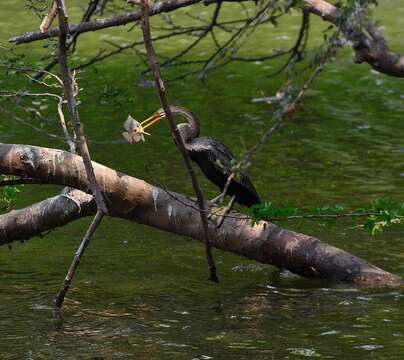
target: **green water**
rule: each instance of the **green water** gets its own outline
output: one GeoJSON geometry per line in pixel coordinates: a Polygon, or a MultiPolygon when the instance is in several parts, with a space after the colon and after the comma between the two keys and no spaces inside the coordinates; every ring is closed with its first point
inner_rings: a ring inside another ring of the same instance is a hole
{"type": "MultiPolygon", "coordinates": [[[[191,240],[120,220],[106,219],[97,232],[85,256],[66,302],[62,324],[52,319],[52,300],[60,285],[73,253],[90,220],[84,218],[42,238],[0,249],[0,359],[282,359],[314,357],[329,359],[401,359],[404,355],[403,290],[372,291],[319,283],[277,272],[275,268],[258,264],[228,253],[214,251],[221,281],[219,286],[208,282],[203,246],[191,240]]],[[[379,196],[390,196],[401,201],[404,182],[404,82],[375,74],[366,66],[352,65],[350,50],[346,50],[322,75],[309,94],[302,110],[254,159],[250,174],[263,199],[304,205],[341,203],[351,208],[379,196]]],[[[156,180],[173,190],[192,195],[191,187],[166,125],[157,126],[148,142],[134,147],[119,143],[122,123],[128,113],[141,118],[153,112],[158,106],[155,90],[138,86],[139,75],[131,52],[102,63],[80,75],[81,99],[80,113],[89,139],[94,160],[151,182],[156,180]]],[[[220,139],[238,154],[258,140],[262,131],[272,124],[271,110],[267,105],[250,103],[252,98],[273,94],[283,82],[283,77],[269,78],[264,75],[274,71],[280,62],[257,64],[236,63],[211,74],[206,83],[194,78],[169,84],[168,91],[170,101],[190,108],[200,117],[203,133],[220,139]]],[[[354,253],[385,269],[404,276],[402,228],[394,228],[376,237],[369,236],[346,220],[331,229],[324,229],[310,221],[282,223],[286,227],[307,233],[354,253]]],[[[243,52],[264,54],[272,47],[284,47],[292,43],[300,21],[298,14],[292,14],[275,30],[269,26],[257,32],[243,52]]],[[[0,44],[6,46],[10,36],[37,28],[38,22],[20,1],[3,0],[0,16],[0,44]]],[[[0,141],[63,148],[62,141],[34,131],[0,111],[0,141]]],[[[402,29],[404,10],[397,0],[387,0],[376,12],[393,49],[403,52],[402,29]]],[[[100,37],[118,42],[128,42],[139,37],[139,32],[127,32],[128,27],[81,36],[76,63],[88,58],[104,45],[98,41],[100,37]]],[[[25,186],[15,207],[22,207],[57,193],[59,188],[47,186],[25,186]]],[[[24,79],[2,76],[1,89],[17,89],[23,86],[41,91],[24,79]]],[[[45,131],[61,135],[55,116],[54,105],[43,111],[52,120],[42,126],[45,131]]],[[[44,52],[40,43],[20,46],[34,64],[44,52]]],[[[157,46],[161,54],[168,55],[191,40],[187,38],[157,46]]],[[[319,41],[324,24],[314,20],[311,30],[312,45],[319,41]]],[[[72,22],[76,21],[86,1],[70,1],[72,22]]],[[[214,196],[216,188],[200,177],[206,196],[214,196]]],[[[29,122],[41,125],[2,100],[0,105],[16,112],[29,122]]],[[[225,16],[230,17],[241,9],[226,5],[225,16]]],[[[191,56],[199,56],[210,48],[203,44],[191,56]]],[[[171,69],[165,76],[175,76],[180,69],[171,69]]],[[[182,10],[180,20],[190,22],[182,10]]],[[[202,6],[193,11],[209,11],[202,6]]]]}

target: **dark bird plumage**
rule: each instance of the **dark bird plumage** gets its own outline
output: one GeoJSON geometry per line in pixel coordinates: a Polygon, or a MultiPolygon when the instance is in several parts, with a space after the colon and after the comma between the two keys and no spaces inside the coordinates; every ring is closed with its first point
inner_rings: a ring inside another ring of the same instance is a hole
{"type": "MultiPolygon", "coordinates": [[[[198,164],[205,176],[223,192],[226,183],[228,178],[231,174],[231,167],[235,159],[231,151],[222,143],[210,137],[199,137],[200,130],[199,123],[195,115],[191,112],[181,107],[171,106],[170,109],[173,114],[183,116],[187,121],[187,123],[182,123],[178,125],[178,129],[184,141],[186,149],[190,155],[191,160],[198,164]]],[[[261,202],[260,198],[254,186],[248,176],[241,172],[237,172],[237,179],[232,179],[227,190],[227,195],[235,196],[235,201],[248,207],[261,202]]]]}

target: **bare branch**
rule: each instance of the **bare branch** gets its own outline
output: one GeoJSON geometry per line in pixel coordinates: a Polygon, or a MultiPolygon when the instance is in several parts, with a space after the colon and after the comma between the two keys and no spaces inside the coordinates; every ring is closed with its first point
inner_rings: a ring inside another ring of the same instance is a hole
{"type": "Polygon", "coordinates": [[[91,239],[102,220],[104,215],[102,211],[98,210],[85,235],[75,255],[64,280],[63,286],[62,288],[55,298],[55,310],[56,312],[60,311],[66,295],[69,289],[82,257],[91,239]]]}
{"type": "Polygon", "coordinates": [[[165,66],[173,62],[182,57],[186,54],[200,42],[204,38],[208,35],[216,24],[220,11],[222,4],[220,1],[218,4],[217,2],[216,8],[212,17],[211,21],[208,25],[198,37],[195,41],[188,46],[179,53],[168,60],[162,63],[161,66],[165,66]]]}
{"type": "MultiPolygon", "coordinates": [[[[130,49],[132,49],[139,45],[144,45],[143,39],[142,41],[135,41],[130,44],[122,46],[114,46],[117,48],[111,51],[107,52],[105,50],[101,50],[97,55],[90,59],[86,62],[74,68],[76,70],[82,69],[92,65],[101,61],[130,49]]],[[[173,37],[198,31],[200,31],[200,28],[190,28],[192,29],[187,29],[175,31],[171,33],[159,36],[152,39],[153,42],[166,39],[173,37]]]]}
{"type": "MultiPolygon", "coordinates": [[[[63,287],[55,298],[55,312],[59,313],[66,294],[82,257],[93,235],[101,221],[104,215],[109,212],[105,203],[103,194],[100,189],[97,182],[91,160],[82,125],[81,125],[77,108],[76,98],[78,87],[71,73],[67,63],[67,46],[66,42],[68,25],[68,20],[64,0],[55,0],[57,7],[59,18],[59,52],[58,57],[61,70],[61,75],[63,82],[65,96],[71,117],[72,122],[76,137],[79,141],[80,151],[83,157],[87,177],[89,181],[90,188],[95,199],[97,207],[97,212],[80,245],[76,252],[70,267],[64,281],[63,287]]],[[[62,112],[61,121],[65,128],[63,113],[62,112]]],[[[60,101],[59,106],[62,106],[60,101]]]]}
{"type": "MultiPolygon", "coordinates": [[[[142,11],[136,11],[97,20],[86,22],[68,27],[67,34],[78,34],[91,31],[95,31],[111,27],[119,26],[141,20],[142,16],[142,11]]],[[[151,16],[165,12],[169,12],[185,6],[187,6],[201,2],[201,0],[174,0],[170,1],[163,1],[153,5],[150,10],[149,16],[151,16]]],[[[52,28],[47,33],[35,32],[30,32],[14,37],[9,40],[11,43],[20,44],[59,36],[59,28],[52,28]]],[[[220,0],[215,0],[216,2],[220,0]]]]}
{"type": "MultiPolygon", "coordinates": [[[[63,111],[63,105],[64,101],[62,97],[56,94],[50,93],[32,93],[24,92],[22,93],[8,93],[4,94],[0,93],[0,97],[13,97],[22,96],[43,97],[47,97],[56,98],[58,101],[57,110],[59,117],[60,122],[65,138],[65,140],[69,147],[71,153],[76,153],[76,147],[75,142],[70,135],[66,125],[66,123],[63,111]]],[[[33,79],[34,81],[46,86],[50,86],[50,85],[39,80],[33,79]]],[[[51,74],[60,81],[60,82],[63,87],[63,83],[58,76],[51,74]]],[[[0,109],[1,111],[5,111],[1,108],[0,109]]],[[[31,78],[30,76],[27,77],[31,78]]]]}
{"type": "Polygon", "coordinates": [[[216,268],[211,249],[208,225],[208,220],[205,211],[205,206],[202,192],[192,165],[190,157],[185,147],[184,141],[181,136],[169,106],[165,93],[165,89],[163,81],[161,77],[160,69],[155,51],[152,44],[149,20],[149,7],[148,0],[142,0],[143,14],[142,28],[145,45],[148,55],[151,69],[152,69],[161,104],[163,108],[169,123],[173,137],[174,137],[185,162],[186,168],[192,181],[192,185],[197,197],[201,221],[204,230],[206,254],[208,262],[210,276],[210,280],[218,282],[216,268]]]}
{"type": "Polygon", "coordinates": [[[4,108],[0,106],[0,112],[4,113],[11,117],[16,121],[34,130],[39,133],[43,134],[53,139],[56,139],[63,140],[65,139],[61,136],[53,133],[51,133],[40,127],[38,127],[25,120],[17,115],[10,112],[4,108]]]}

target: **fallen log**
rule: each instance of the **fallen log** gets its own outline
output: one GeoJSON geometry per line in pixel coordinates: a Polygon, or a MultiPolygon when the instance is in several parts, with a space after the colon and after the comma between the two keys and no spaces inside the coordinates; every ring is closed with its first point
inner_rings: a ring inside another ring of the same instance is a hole
{"type": "MultiPolygon", "coordinates": [[[[269,222],[261,221],[254,225],[243,214],[233,211],[224,221],[221,227],[217,230],[215,219],[210,220],[209,229],[212,245],[217,248],[235,253],[260,262],[287,269],[303,277],[329,279],[369,287],[395,287],[404,285],[403,280],[398,276],[383,270],[345,251],[324,243],[313,237],[287,230],[269,222]]],[[[88,182],[82,158],[61,150],[24,145],[0,144],[0,173],[24,176],[42,179],[50,184],[65,185],[76,189],[26,208],[0,216],[0,244],[26,239],[58,226],[62,226],[75,219],[94,214],[95,208],[90,195],[82,193],[88,189],[88,182]],[[57,214],[62,205],[63,215],[57,214]]],[[[180,194],[167,191],[97,163],[93,162],[96,178],[108,202],[112,215],[181,235],[188,236],[203,242],[204,235],[196,202],[192,199],[180,194]]]]}

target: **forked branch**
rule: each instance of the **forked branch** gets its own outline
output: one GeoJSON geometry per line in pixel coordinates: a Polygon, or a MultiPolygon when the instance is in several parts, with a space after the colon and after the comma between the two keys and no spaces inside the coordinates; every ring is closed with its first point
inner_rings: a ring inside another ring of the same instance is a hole
{"type": "Polygon", "coordinates": [[[62,306],[66,294],[82,257],[93,235],[101,221],[104,215],[108,213],[107,207],[105,203],[103,195],[98,185],[95,175],[89,151],[81,122],[80,122],[76,99],[78,87],[74,79],[68,66],[67,57],[68,48],[67,43],[68,19],[66,10],[64,0],[55,0],[59,18],[59,50],[58,57],[61,70],[61,76],[63,83],[65,97],[71,117],[72,122],[76,138],[79,142],[79,147],[85,166],[86,175],[89,181],[89,186],[94,197],[97,207],[97,212],[80,245],[74,257],[63,284],[62,288],[55,299],[55,312],[58,314],[62,306]]]}

